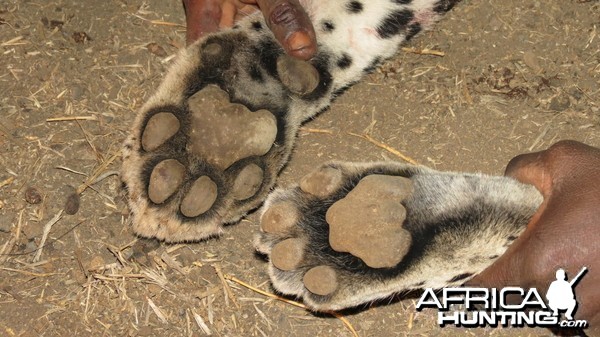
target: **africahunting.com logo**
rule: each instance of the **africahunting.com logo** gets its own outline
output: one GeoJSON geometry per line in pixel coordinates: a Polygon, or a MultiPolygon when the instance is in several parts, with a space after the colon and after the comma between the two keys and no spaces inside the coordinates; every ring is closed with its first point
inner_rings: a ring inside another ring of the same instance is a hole
{"type": "Polygon", "coordinates": [[[416,308],[419,311],[425,308],[438,308],[438,324],[442,327],[449,325],[464,327],[509,326],[516,327],[550,327],[557,326],[567,328],[586,328],[588,324],[586,320],[574,320],[573,315],[577,308],[577,302],[575,297],[574,288],[588,270],[584,267],[571,281],[567,281],[567,276],[563,268],[556,271],[556,280],[551,283],[545,297],[547,301],[546,303],[535,288],[525,289],[518,287],[507,287],[499,290],[494,288],[445,288],[437,293],[431,288],[427,288],[417,303],[416,308]],[[463,306],[466,310],[452,310],[458,305],[463,306]],[[514,303],[514,298],[520,299],[520,303],[514,303]],[[561,320],[562,311],[566,319],[561,320]],[[511,298],[510,304],[507,299],[511,298]]]}

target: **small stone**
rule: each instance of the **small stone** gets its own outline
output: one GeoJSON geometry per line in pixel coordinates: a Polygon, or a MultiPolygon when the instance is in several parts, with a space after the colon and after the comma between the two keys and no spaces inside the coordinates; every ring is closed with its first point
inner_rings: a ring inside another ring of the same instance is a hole
{"type": "Polygon", "coordinates": [[[523,62],[536,73],[540,73],[543,70],[538,61],[537,56],[530,51],[526,51],[523,56],[523,62]]]}
{"type": "Polygon", "coordinates": [[[159,163],[153,170],[151,174],[149,187],[148,188],[148,195],[151,201],[157,204],[161,204],[171,196],[181,185],[184,179],[186,170],[184,166],[175,159],[168,159],[159,163]]]}
{"type": "Polygon", "coordinates": [[[319,266],[309,270],[303,277],[303,282],[305,286],[311,293],[322,296],[326,296],[332,294],[337,288],[337,277],[334,269],[328,266],[319,266]]]}
{"type": "Polygon", "coordinates": [[[232,194],[235,200],[244,200],[249,198],[255,195],[261,186],[263,181],[263,176],[264,172],[258,165],[254,164],[250,164],[243,168],[240,172],[235,180],[233,188],[232,194]]]}
{"type": "Polygon", "coordinates": [[[567,94],[559,94],[559,95],[552,98],[549,105],[549,109],[552,110],[559,112],[563,111],[569,108],[571,105],[569,97],[567,94]]]}
{"type": "Polygon", "coordinates": [[[14,217],[13,215],[5,214],[0,214],[0,232],[8,233],[11,231],[13,219],[14,217]]]}
{"type": "Polygon", "coordinates": [[[38,190],[34,187],[28,187],[25,191],[25,200],[30,204],[38,204],[42,202],[42,196],[38,190]]]}
{"type": "Polygon", "coordinates": [[[149,51],[153,54],[160,57],[166,57],[167,55],[167,53],[163,47],[158,44],[154,42],[152,42],[148,44],[147,43],[146,47],[148,50],[149,51]]]}
{"type": "Polygon", "coordinates": [[[63,209],[65,213],[69,215],[73,215],[77,213],[80,207],[80,197],[76,190],[73,188],[71,188],[72,190],[67,196],[63,209]]]}
{"type": "Polygon", "coordinates": [[[103,258],[102,257],[97,255],[98,256],[94,256],[88,264],[88,265],[87,269],[90,271],[95,271],[100,269],[104,267],[106,264],[103,258]]]}
{"type": "Polygon", "coordinates": [[[195,181],[183,200],[180,209],[182,214],[188,217],[195,217],[205,213],[207,211],[212,207],[218,195],[217,190],[217,185],[207,176],[202,176],[195,181]]]}

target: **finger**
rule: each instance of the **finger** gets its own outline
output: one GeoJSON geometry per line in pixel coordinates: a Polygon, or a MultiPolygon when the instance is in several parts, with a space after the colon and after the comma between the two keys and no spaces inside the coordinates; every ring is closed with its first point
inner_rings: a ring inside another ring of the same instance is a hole
{"type": "Polygon", "coordinates": [[[221,7],[219,1],[213,0],[183,0],[184,7],[186,15],[186,41],[188,45],[197,40],[207,33],[214,32],[218,30],[221,17],[221,7]]]}
{"type": "Polygon", "coordinates": [[[310,59],[316,52],[316,36],[311,21],[307,14],[297,0],[256,0],[266,19],[267,23],[275,36],[289,55],[305,60],[310,59]]]}
{"type": "Polygon", "coordinates": [[[235,4],[229,1],[226,1],[222,4],[221,9],[221,16],[219,24],[219,28],[228,28],[233,26],[235,17],[236,17],[237,11],[235,4]]]}
{"type": "Polygon", "coordinates": [[[534,185],[545,197],[549,195],[552,187],[552,180],[544,159],[545,150],[541,152],[531,153],[519,155],[513,158],[508,164],[505,171],[505,176],[513,177],[523,183],[534,185]]]}

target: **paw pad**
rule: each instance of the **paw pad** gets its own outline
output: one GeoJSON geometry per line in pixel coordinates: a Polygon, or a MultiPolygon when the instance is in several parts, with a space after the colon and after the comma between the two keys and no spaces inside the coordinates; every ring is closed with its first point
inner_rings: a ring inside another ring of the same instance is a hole
{"type": "Polygon", "coordinates": [[[406,254],[412,241],[410,233],[401,226],[406,217],[406,211],[401,202],[410,196],[413,191],[412,181],[403,177],[376,175],[371,175],[362,179],[346,197],[333,204],[326,213],[326,220],[330,227],[329,242],[332,248],[339,252],[347,252],[359,258],[371,268],[390,268],[396,266],[406,254]]]}
{"type": "Polygon", "coordinates": [[[188,101],[191,114],[191,125],[189,150],[194,154],[206,160],[213,165],[223,170],[227,169],[235,162],[248,157],[265,155],[271,148],[277,135],[277,120],[268,110],[251,111],[241,104],[230,103],[226,92],[215,86],[210,85],[192,96],[188,101]]]}
{"type": "Polygon", "coordinates": [[[337,289],[338,285],[336,273],[334,269],[328,266],[319,266],[309,270],[303,277],[303,282],[306,288],[312,293],[317,295],[326,296],[331,294],[337,289]]]}
{"type": "Polygon", "coordinates": [[[148,189],[148,196],[153,203],[157,204],[161,204],[171,196],[182,184],[185,176],[186,169],[181,163],[173,159],[168,159],[159,163],[153,170],[150,177],[150,181],[148,189]]]}
{"type": "Polygon", "coordinates": [[[282,270],[287,271],[293,270],[299,267],[303,257],[303,253],[305,245],[300,239],[287,239],[276,244],[273,248],[271,254],[271,261],[275,267],[282,270]]]}
{"type": "Polygon", "coordinates": [[[180,210],[182,214],[188,217],[195,217],[203,214],[211,208],[217,197],[217,186],[208,176],[202,176],[194,182],[181,203],[180,210]]]}
{"type": "Polygon", "coordinates": [[[262,185],[264,172],[258,165],[254,164],[250,164],[243,168],[239,173],[237,177],[234,182],[232,195],[234,199],[239,201],[247,199],[255,195],[262,185]]]}
{"type": "Polygon", "coordinates": [[[267,211],[261,216],[261,228],[264,232],[273,234],[276,233],[281,233],[293,227],[297,222],[299,217],[297,207],[291,202],[282,202],[274,205],[267,209],[267,211]]]}
{"type": "Polygon", "coordinates": [[[305,192],[321,198],[328,196],[338,188],[340,187],[342,180],[342,172],[336,168],[330,167],[324,167],[305,176],[300,183],[300,188],[305,192]]]}
{"type": "Polygon", "coordinates": [[[180,123],[177,117],[171,113],[166,112],[162,112],[154,115],[149,119],[142,136],[142,142],[141,140],[142,148],[146,151],[154,151],[170,138],[177,133],[180,127],[180,123]]]}
{"type": "Polygon", "coordinates": [[[282,83],[291,91],[296,94],[303,95],[309,94],[315,90],[319,83],[319,74],[316,68],[306,61],[300,60],[285,54],[279,57],[277,61],[277,72],[282,83]]]}

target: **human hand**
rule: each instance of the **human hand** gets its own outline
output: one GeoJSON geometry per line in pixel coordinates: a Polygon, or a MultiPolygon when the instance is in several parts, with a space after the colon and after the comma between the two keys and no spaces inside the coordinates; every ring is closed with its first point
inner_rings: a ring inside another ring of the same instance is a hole
{"type": "Polygon", "coordinates": [[[297,0],[183,0],[184,7],[186,12],[186,22],[187,26],[186,37],[188,45],[204,35],[225,28],[233,26],[234,22],[260,8],[270,29],[288,54],[300,59],[309,60],[316,52],[316,38],[313,26],[307,14],[297,0]]]}
{"type": "Polygon", "coordinates": [[[540,294],[545,294],[558,268],[564,268],[570,278],[574,277],[582,267],[586,267],[590,270],[575,287],[576,298],[579,305],[574,318],[587,320],[590,327],[586,332],[595,335],[600,333],[600,248],[600,149],[573,141],[560,141],[547,150],[535,153],[519,155],[511,160],[506,169],[505,175],[514,177],[521,182],[534,185],[544,196],[544,201],[524,232],[497,261],[468,283],[472,285],[487,287],[519,286],[525,288],[537,288],[540,294]]]}

